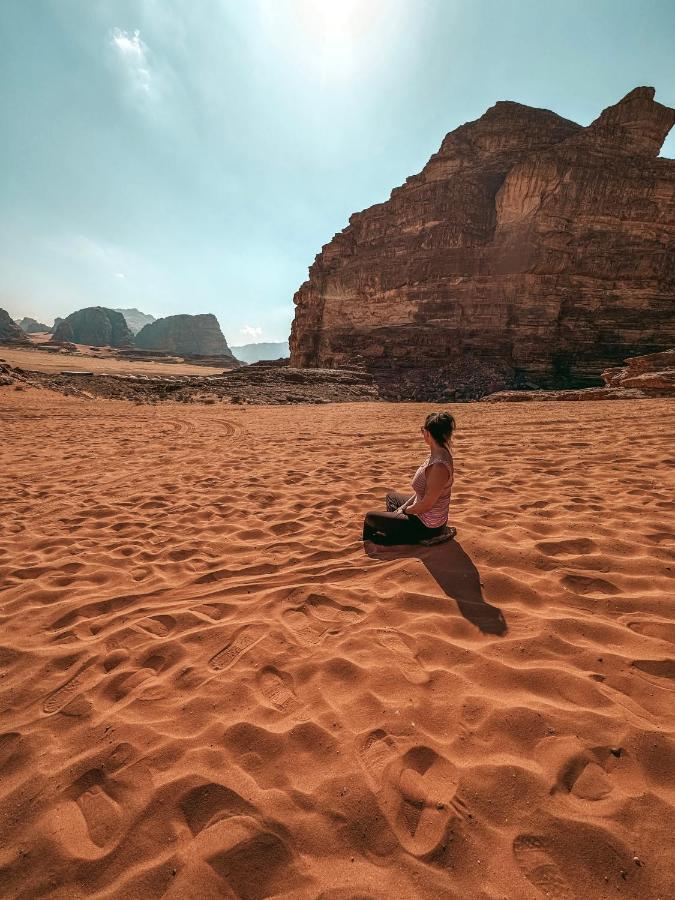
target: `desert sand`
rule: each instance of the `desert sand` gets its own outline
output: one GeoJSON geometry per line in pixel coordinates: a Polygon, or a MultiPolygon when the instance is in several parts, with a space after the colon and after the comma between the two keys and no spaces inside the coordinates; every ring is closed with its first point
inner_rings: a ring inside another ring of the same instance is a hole
{"type": "Polygon", "coordinates": [[[14,367],[20,367],[26,370],[48,373],[56,373],[64,371],[84,370],[97,374],[105,373],[159,375],[192,375],[205,376],[223,373],[223,367],[216,368],[185,363],[167,363],[158,361],[128,360],[119,358],[109,351],[103,350],[97,354],[83,345],[78,345],[77,354],[51,353],[30,348],[0,347],[0,357],[14,367]]]}
{"type": "Polygon", "coordinates": [[[359,532],[364,511],[381,503],[385,487],[405,489],[424,452],[418,428],[430,405],[361,403],[314,407],[142,406],[4,388],[0,394],[2,531],[0,539],[0,893],[3,898],[325,898],[668,898],[675,895],[672,846],[675,823],[675,623],[673,603],[673,406],[669,401],[454,405],[456,478],[451,515],[458,539],[436,548],[365,550],[359,532]]]}

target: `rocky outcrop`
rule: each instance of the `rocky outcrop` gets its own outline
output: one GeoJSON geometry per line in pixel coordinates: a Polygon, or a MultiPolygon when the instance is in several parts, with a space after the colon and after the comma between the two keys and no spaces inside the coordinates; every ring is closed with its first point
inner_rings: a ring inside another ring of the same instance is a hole
{"type": "Polygon", "coordinates": [[[30,317],[25,317],[16,322],[24,332],[29,334],[36,333],[49,333],[52,329],[48,326],[46,324],[40,323],[36,320],[30,317]]]}
{"type": "Polygon", "coordinates": [[[609,369],[601,374],[606,386],[579,390],[537,391],[503,391],[494,393],[483,398],[486,402],[516,401],[589,400],[639,399],[675,397],[675,348],[663,352],[630,358],[625,361],[625,366],[609,369]]]}
{"type": "Polygon", "coordinates": [[[53,342],[70,342],[98,346],[125,347],[133,344],[133,335],[129,329],[123,315],[115,310],[99,306],[82,309],[73,313],[61,321],[55,327],[52,338],[53,342]]]}
{"type": "Polygon", "coordinates": [[[28,345],[30,342],[25,333],[10,316],[5,310],[0,308],[0,344],[11,345],[28,345]]]}
{"type": "Polygon", "coordinates": [[[314,404],[378,400],[372,377],[362,370],[343,368],[339,370],[297,370],[253,365],[230,370],[218,376],[112,373],[104,374],[72,369],[56,372],[28,371],[4,365],[0,359],[0,386],[10,386],[18,381],[25,386],[44,388],[71,396],[78,396],[90,399],[97,397],[153,403],[164,401],[213,404],[217,402],[258,405],[265,404],[314,404]]]}
{"type": "Polygon", "coordinates": [[[675,396],[675,349],[670,349],[666,351],[627,359],[624,367],[613,368],[602,373],[602,377],[608,387],[617,388],[637,389],[647,394],[658,396],[675,396]]]}
{"type": "Polygon", "coordinates": [[[323,248],[295,296],[296,311],[290,341],[292,366],[335,366],[362,360],[389,396],[434,399],[462,398],[513,386],[567,387],[600,384],[600,372],[629,356],[659,351],[675,344],[675,260],[673,223],[675,219],[675,161],[656,156],[675,119],[675,111],[654,101],[654,89],[641,86],[584,128],[549,111],[500,101],[480,118],[451,132],[421,172],[393,191],[388,201],[351,216],[348,226],[323,248]]]}
{"type": "Polygon", "coordinates": [[[121,313],[124,317],[129,328],[134,335],[138,333],[145,325],[156,321],[155,317],[150,314],[146,314],[135,308],[117,309],[114,311],[121,313]]]}
{"type": "Polygon", "coordinates": [[[168,351],[183,356],[197,355],[230,359],[236,362],[228,346],[217,319],[214,314],[203,314],[199,315],[176,315],[158,319],[154,322],[143,327],[136,337],[136,345],[143,349],[168,351]]]}

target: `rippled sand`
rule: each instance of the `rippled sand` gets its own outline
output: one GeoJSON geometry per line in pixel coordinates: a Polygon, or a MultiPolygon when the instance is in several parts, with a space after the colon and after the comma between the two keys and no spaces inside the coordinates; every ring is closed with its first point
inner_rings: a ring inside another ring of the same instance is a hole
{"type": "Polygon", "coordinates": [[[332,898],[665,898],[674,896],[672,842],[675,825],[675,619],[673,597],[673,406],[667,401],[456,406],[456,481],[451,520],[458,529],[457,541],[430,549],[365,550],[359,539],[362,515],[391,487],[405,489],[424,452],[418,433],[425,405],[361,404],[312,407],[140,406],[0,388],[2,529],[0,541],[0,891],[2,897],[332,898]]]}

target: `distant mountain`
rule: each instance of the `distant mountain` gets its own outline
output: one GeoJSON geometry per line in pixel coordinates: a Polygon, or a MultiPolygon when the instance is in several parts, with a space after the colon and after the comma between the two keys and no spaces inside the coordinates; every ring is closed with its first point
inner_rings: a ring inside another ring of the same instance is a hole
{"type": "Polygon", "coordinates": [[[10,344],[19,345],[24,344],[29,345],[30,343],[24,331],[15,323],[4,309],[0,309],[0,344],[10,344]]]}
{"type": "Polygon", "coordinates": [[[124,317],[130,330],[135,336],[146,324],[150,324],[156,320],[154,316],[142,312],[135,308],[128,309],[115,309],[115,311],[121,313],[124,317]]]}
{"type": "Polygon", "coordinates": [[[90,307],[74,312],[63,320],[54,328],[52,340],[56,342],[69,341],[76,343],[100,346],[123,347],[133,346],[133,336],[128,327],[124,316],[115,310],[102,307],[90,307]]]}
{"type": "Polygon", "coordinates": [[[230,348],[235,357],[241,361],[249,364],[262,360],[272,360],[289,356],[289,345],[287,341],[284,342],[255,343],[238,346],[234,346],[230,348]]]}
{"type": "Polygon", "coordinates": [[[136,336],[136,346],[141,349],[154,350],[162,350],[183,355],[223,356],[228,358],[232,356],[215,314],[180,314],[158,319],[145,326],[136,336]]]}
{"type": "Polygon", "coordinates": [[[51,332],[51,327],[36,320],[30,317],[25,317],[20,320],[16,320],[16,324],[26,333],[32,333],[51,332]]]}

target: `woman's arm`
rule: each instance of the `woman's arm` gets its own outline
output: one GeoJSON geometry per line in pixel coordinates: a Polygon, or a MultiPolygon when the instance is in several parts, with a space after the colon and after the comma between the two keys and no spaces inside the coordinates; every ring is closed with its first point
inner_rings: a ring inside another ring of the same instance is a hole
{"type": "Polygon", "coordinates": [[[414,503],[416,498],[415,495],[413,495],[394,511],[400,513],[404,513],[410,505],[414,503]]]}
{"type": "Polygon", "coordinates": [[[412,504],[405,509],[406,515],[417,515],[425,513],[432,508],[451,478],[445,465],[439,463],[435,463],[428,467],[426,474],[426,488],[424,496],[420,502],[412,504]]]}

